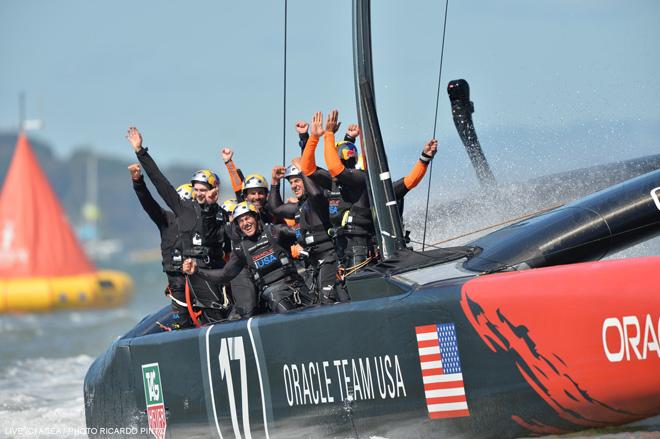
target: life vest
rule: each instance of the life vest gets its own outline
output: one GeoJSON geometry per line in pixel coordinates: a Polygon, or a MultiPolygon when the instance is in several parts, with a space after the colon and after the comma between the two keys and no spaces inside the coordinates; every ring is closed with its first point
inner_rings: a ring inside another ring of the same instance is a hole
{"type": "Polygon", "coordinates": [[[167,220],[167,226],[161,230],[161,250],[163,270],[166,272],[175,272],[180,271],[183,260],[181,246],[179,239],[178,225],[174,214],[170,211],[166,212],[167,220]]]}
{"type": "Polygon", "coordinates": [[[303,210],[306,208],[308,209],[312,208],[304,203],[299,203],[295,217],[298,229],[296,231],[297,242],[304,248],[309,251],[323,251],[335,247],[328,229],[332,229],[331,225],[317,224],[309,224],[306,216],[303,210]]]}
{"type": "Polygon", "coordinates": [[[262,289],[275,282],[293,275],[296,271],[291,258],[285,249],[277,243],[273,236],[270,224],[264,224],[262,231],[256,241],[244,239],[241,242],[242,250],[246,258],[247,265],[256,284],[262,289]]]}
{"type": "Polygon", "coordinates": [[[331,222],[336,234],[365,235],[373,235],[374,229],[372,216],[370,208],[357,206],[355,204],[345,200],[341,193],[342,187],[333,179],[331,190],[326,193],[329,204],[329,213],[331,222]]]}
{"type": "Polygon", "coordinates": [[[344,213],[349,210],[352,204],[344,200],[341,194],[341,187],[333,178],[331,190],[326,193],[329,205],[329,215],[332,226],[336,229],[341,228],[341,224],[344,213]]]}
{"type": "Polygon", "coordinates": [[[217,245],[212,246],[205,242],[205,230],[203,225],[202,210],[201,206],[195,201],[190,202],[194,207],[194,211],[186,209],[184,215],[177,219],[179,230],[179,240],[181,244],[183,258],[195,258],[200,268],[215,268],[216,263],[222,260],[222,247],[217,245]]]}
{"type": "Polygon", "coordinates": [[[301,205],[299,204],[295,215],[293,220],[294,224],[293,225],[289,224],[288,220],[286,220],[290,228],[294,230],[296,237],[297,242],[302,245],[301,240],[302,236],[301,223],[302,214],[301,209],[301,205]]]}

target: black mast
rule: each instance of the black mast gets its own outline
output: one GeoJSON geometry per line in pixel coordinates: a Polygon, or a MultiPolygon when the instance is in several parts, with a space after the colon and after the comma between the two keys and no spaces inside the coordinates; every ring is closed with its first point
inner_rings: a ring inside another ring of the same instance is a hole
{"type": "Polygon", "coordinates": [[[388,259],[394,252],[405,248],[405,244],[399,211],[394,192],[378,120],[373,89],[373,72],[371,50],[370,11],[370,0],[353,0],[353,20],[354,64],[356,96],[359,124],[362,130],[362,137],[365,153],[365,165],[369,179],[369,194],[373,212],[377,237],[383,258],[388,259]]]}

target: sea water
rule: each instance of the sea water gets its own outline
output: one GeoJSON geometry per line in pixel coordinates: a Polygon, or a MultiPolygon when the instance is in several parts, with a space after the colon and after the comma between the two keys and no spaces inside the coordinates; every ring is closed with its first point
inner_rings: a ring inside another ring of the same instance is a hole
{"type": "Polygon", "coordinates": [[[0,438],[15,438],[42,437],[47,438],[86,437],[83,392],[83,380],[89,366],[115,339],[129,330],[144,316],[168,304],[163,292],[166,281],[159,262],[130,265],[124,263],[114,264],[113,268],[128,272],[133,277],[135,284],[135,294],[132,302],[123,308],[98,311],[84,311],[13,315],[0,315],[0,416],[0,438]]]}

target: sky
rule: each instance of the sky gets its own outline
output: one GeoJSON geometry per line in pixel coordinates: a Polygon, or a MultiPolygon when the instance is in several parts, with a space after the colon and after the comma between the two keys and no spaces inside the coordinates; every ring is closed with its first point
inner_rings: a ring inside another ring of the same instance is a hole
{"type": "MultiPolygon", "coordinates": [[[[0,0],[0,130],[15,130],[18,122],[18,95],[25,91],[28,119],[43,119],[44,128],[29,135],[49,142],[63,158],[82,146],[130,160],[133,152],[123,136],[128,126],[135,125],[143,132],[145,143],[160,164],[200,164],[224,173],[218,152],[222,146],[235,148],[237,164],[245,171],[266,173],[281,160],[283,143],[290,158],[297,150],[297,136],[293,127],[297,119],[310,119],[313,112],[338,108],[345,126],[356,121],[352,52],[351,2],[287,0],[286,111],[284,115],[284,1],[180,1],[0,0]]],[[[440,145],[435,175],[475,177],[453,125],[445,88],[449,79],[468,79],[476,109],[474,120],[483,147],[498,177],[515,178],[659,152],[660,92],[660,49],[660,2],[653,0],[449,0],[437,133],[440,145]]],[[[382,132],[395,176],[406,172],[433,131],[445,2],[379,0],[372,3],[375,91],[382,132]]]]}

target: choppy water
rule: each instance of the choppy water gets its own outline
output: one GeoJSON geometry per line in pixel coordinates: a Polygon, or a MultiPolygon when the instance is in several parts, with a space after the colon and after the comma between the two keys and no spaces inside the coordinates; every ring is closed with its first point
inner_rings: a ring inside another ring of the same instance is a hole
{"type": "MultiPolygon", "coordinates": [[[[102,311],[0,316],[0,434],[0,438],[55,437],[86,437],[82,387],[85,374],[93,359],[107,348],[112,341],[132,327],[145,315],[168,303],[162,293],[165,279],[157,262],[127,267],[115,267],[132,273],[136,286],[136,294],[132,303],[126,308],[102,311]]],[[[449,215],[445,212],[432,211],[426,241],[432,243],[501,221],[529,210],[529,204],[522,201],[514,211],[498,212],[461,221],[456,215],[449,215]]],[[[423,203],[414,200],[406,209],[406,221],[408,228],[414,231],[412,239],[421,240],[423,213],[423,203]]],[[[660,254],[660,239],[654,239],[614,257],[625,257],[660,254]]],[[[660,437],[660,434],[643,431],[590,432],[589,437],[618,438],[660,437]]],[[[459,241],[446,245],[458,245],[459,241]]]]}
{"type": "Polygon", "coordinates": [[[125,308],[102,311],[80,312],[63,312],[47,314],[0,315],[0,434],[0,438],[55,437],[86,437],[83,395],[82,389],[84,376],[92,361],[110,345],[112,341],[132,327],[145,315],[169,303],[162,293],[165,281],[159,262],[131,267],[115,267],[129,272],[133,276],[136,286],[136,294],[131,304],[125,308]]]}

